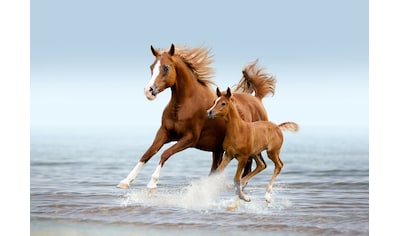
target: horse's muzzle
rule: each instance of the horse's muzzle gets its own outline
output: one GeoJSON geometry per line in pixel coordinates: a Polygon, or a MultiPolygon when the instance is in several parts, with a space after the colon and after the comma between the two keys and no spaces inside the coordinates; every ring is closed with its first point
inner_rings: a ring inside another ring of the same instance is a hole
{"type": "Polygon", "coordinates": [[[154,100],[156,98],[157,92],[158,90],[156,89],[152,86],[148,87],[147,86],[144,90],[144,93],[148,100],[154,100]]]}
{"type": "Polygon", "coordinates": [[[213,110],[208,110],[207,113],[207,118],[210,119],[214,119],[215,117],[215,112],[214,114],[213,110]]]}

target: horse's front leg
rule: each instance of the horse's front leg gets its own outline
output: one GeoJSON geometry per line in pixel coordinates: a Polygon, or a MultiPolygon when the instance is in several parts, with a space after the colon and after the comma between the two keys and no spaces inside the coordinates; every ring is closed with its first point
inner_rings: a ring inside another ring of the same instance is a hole
{"type": "MultiPolygon", "coordinates": [[[[237,169],[236,172],[234,179],[235,192],[237,197],[233,204],[227,207],[228,212],[229,211],[232,211],[238,208],[240,202],[240,198],[241,199],[248,202],[250,201],[250,198],[246,195],[243,193],[242,189],[241,180],[241,176],[244,168],[247,162],[247,160],[243,160],[242,158],[237,157],[238,163],[237,169]]],[[[223,159],[221,166],[225,160],[228,161],[228,160],[225,155],[223,159]]]]}
{"type": "Polygon", "coordinates": [[[266,163],[263,158],[260,154],[258,154],[253,156],[253,160],[254,158],[257,166],[254,168],[256,169],[246,174],[245,177],[243,177],[242,176],[241,183],[243,190],[246,185],[247,185],[248,181],[260,172],[266,168],[266,163]]]}
{"type": "Polygon", "coordinates": [[[147,185],[147,189],[152,190],[156,189],[157,188],[157,184],[159,180],[161,170],[164,164],[172,155],[185,149],[189,147],[193,147],[195,143],[196,139],[191,135],[190,134],[185,136],[179,140],[173,145],[167,149],[162,153],[161,158],[159,164],[156,169],[152,175],[150,182],[147,185]]]}
{"type": "Polygon", "coordinates": [[[126,178],[121,181],[120,182],[117,186],[118,188],[127,189],[129,188],[131,182],[133,182],[145,163],[153,156],[157,153],[162,146],[168,141],[167,131],[162,126],[158,131],[154,140],[152,144],[143,155],[140,160],[126,178]]]}
{"type": "Polygon", "coordinates": [[[251,201],[249,197],[243,193],[241,181],[241,176],[244,168],[247,162],[247,160],[242,158],[237,157],[238,161],[238,164],[236,172],[234,179],[234,183],[237,196],[241,199],[248,202],[251,201]]]}

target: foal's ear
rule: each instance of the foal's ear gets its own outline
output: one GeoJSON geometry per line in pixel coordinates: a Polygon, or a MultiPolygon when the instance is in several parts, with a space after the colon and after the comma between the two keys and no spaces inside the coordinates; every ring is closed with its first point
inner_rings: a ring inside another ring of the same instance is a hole
{"type": "Polygon", "coordinates": [[[231,97],[231,92],[229,86],[227,89],[226,97],[229,98],[231,97]]]}
{"type": "Polygon", "coordinates": [[[219,98],[221,95],[221,93],[218,87],[217,86],[216,93],[219,98]]]}
{"type": "Polygon", "coordinates": [[[159,55],[158,51],[156,49],[155,50],[151,44],[151,49],[152,53],[155,57],[159,55]]]}
{"type": "Polygon", "coordinates": [[[173,43],[172,42],[169,52],[170,56],[173,56],[175,52],[175,47],[173,43]]]}

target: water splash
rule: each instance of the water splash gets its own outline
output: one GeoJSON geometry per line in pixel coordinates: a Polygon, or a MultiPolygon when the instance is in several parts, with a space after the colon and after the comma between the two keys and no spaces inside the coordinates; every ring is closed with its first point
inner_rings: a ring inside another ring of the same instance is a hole
{"type": "MultiPolygon", "coordinates": [[[[154,207],[177,208],[205,211],[216,211],[225,212],[227,208],[235,202],[236,198],[233,187],[229,187],[229,182],[225,173],[221,173],[201,178],[191,183],[187,186],[173,186],[165,188],[159,188],[156,193],[149,193],[147,189],[135,190],[125,195],[122,206],[129,206],[133,205],[138,206],[154,207]]],[[[258,214],[269,214],[276,210],[279,211],[291,206],[291,202],[286,194],[289,189],[287,186],[276,183],[272,193],[272,204],[267,204],[264,197],[265,191],[264,186],[257,185],[253,186],[249,186],[245,189],[251,198],[251,202],[240,201],[239,206],[234,212],[242,212],[258,214]]]]}
{"type": "Polygon", "coordinates": [[[135,191],[128,194],[125,196],[127,197],[122,204],[124,206],[135,204],[151,206],[172,207],[178,207],[187,209],[202,210],[210,209],[215,203],[219,195],[227,190],[227,179],[225,174],[221,173],[206,177],[204,177],[197,181],[192,182],[189,186],[179,186],[181,187],[166,190],[162,189],[159,190],[154,194],[149,193],[146,189],[139,191],[135,191]]]}
{"type": "Polygon", "coordinates": [[[181,201],[180,202],[180,206],[185,208],[192,209],[207,209],[215,205],[215,201],[217,201],[220,194],[227,190],[227,179],[225,174],[216,174],[208,177],[202,178],[198,181],[193,182],[191,185],[184,188],[181,201]]]}

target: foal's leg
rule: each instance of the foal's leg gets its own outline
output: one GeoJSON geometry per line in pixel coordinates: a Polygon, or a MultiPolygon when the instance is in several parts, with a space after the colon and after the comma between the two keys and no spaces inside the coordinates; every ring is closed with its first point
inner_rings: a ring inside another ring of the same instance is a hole
{"type": "Polygon", "coordinates": [[[223,172],[226,167],[230,162],[233,158],[231,155],[226,152],[225,152],[223,156],[222,161],[217,168],[217,172],[223,172]]]}
{"type": "Polygon", "coordinates": [[[256,155],[255,154],[254,158],[257,165],[255,169],[243,178],[242,177],[241,184],[243,187],[244,188],[247,184],[250,179],[260,172],[266,168],[266,164],[261,155],[260,154],[256,155]]]}
{"type": "Polygon", "coordinates": [[[121,181],[120,182],[117,186],[118,188],[127,189],[128,189],[131,182],[133,182],[145,163],[153,156],[157,153],[162,146],[168,141],[167,132],[162,126],[158,131],[154,140],[152,144],[143,155],[140,160],[136,165],[133,170],[129,173],[127,177],[121,181]]]}
{"type": "Polygon", "coordinates": [[[269,158],[273,161],[275,165],[274,172],[267,188],[265,198],[266,198],[266,202],[270,203],[271,201],[271,193],[273,185],[274,182],[277,176],[280,172],[283,167],[284,164],[283,163],[279,157],[280,150],[271,150],[267,152],[269,158]]]}
{"type": "Polygon", "coordinates": [[[244,168],[247,162],[246,158],[237,158],[238,160],[238,164],[236,173],[234,178],[234,182],[236,193],[240,199],[241,199],[248,202],[250,201],[250,198],[246,195],[244,194],[242,190],[241,179],[241,175],[244,168]]]}
{"type": "Polygon", "coordinates": [[[251,156],[248,160],[245,166],[244,170],[242,174],[242,178],[246,176],[250,173],[251,173],[252,169],[252,164],[254,156],[251,156]]]}

